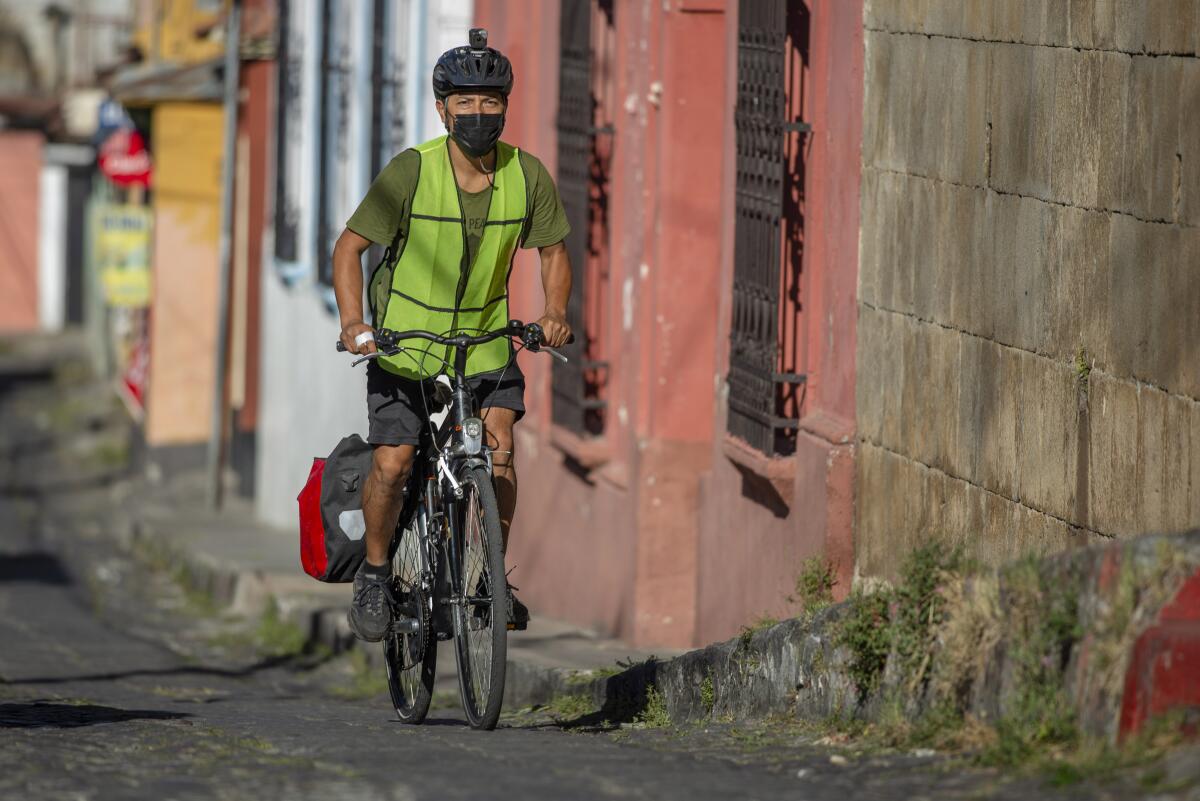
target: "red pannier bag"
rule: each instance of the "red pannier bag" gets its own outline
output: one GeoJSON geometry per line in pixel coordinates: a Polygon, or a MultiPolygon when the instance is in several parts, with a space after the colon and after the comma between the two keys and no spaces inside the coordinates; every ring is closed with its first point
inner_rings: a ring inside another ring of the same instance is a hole
{"type": "Polygon", "coordinates": [[[362,490],[372,463],[372,448],[356,434],[344,438],[327,458],[315,458],[305,484],[297,498],[299,509],[301,562],[306,573],[320,581],[333,583],[350,582],[365,556],[365,524],[362,511],[362,490]]]}

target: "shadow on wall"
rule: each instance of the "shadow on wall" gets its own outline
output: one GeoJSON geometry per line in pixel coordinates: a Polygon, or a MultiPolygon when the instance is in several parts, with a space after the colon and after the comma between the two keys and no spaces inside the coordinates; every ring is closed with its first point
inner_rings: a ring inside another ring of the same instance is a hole
{"type": "Polygon", "coordinates": [[[770,480],[745,467],[734,464],[741,477],[741,493],[744,498],[765,508],[777,519],[783,519],[788,517],[790,509],[787,499],[783,497],[770,480]]]}

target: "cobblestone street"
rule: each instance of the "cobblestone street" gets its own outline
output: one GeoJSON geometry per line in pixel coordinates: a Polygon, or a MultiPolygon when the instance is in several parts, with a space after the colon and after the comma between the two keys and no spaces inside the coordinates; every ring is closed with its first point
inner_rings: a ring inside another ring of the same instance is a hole
{"type": "Polygon", "coordinates": [[[133,558],[116,546],[105,525],[115,500],[131,492],[116,469],[96,470],[96,440],[104,435],[104,414],[95,389],[65,387],[40,379],[0,391],[0,419],[6,445],[0,513],[0,702],[0,798],[41,799],[342,798],[346,799],[473,798],[845,798],[1130,797],[1129,786],[1073,787],[1065,796],[1030,778],[1008,777],[928,753],[873,753],[821,743],[819,734],[794,722],[718,723],[684,729],[645,723],[612,727],[570,708],[511,710],[495,733],[474,732],[461,720],[456,697],[441,692],[428,724],[413,728],[396,723],[380,677],[352,658],[282,651],[271,657],[245,633],[249,623],[232,618],[177,582],[169,566],[133,558]]]}

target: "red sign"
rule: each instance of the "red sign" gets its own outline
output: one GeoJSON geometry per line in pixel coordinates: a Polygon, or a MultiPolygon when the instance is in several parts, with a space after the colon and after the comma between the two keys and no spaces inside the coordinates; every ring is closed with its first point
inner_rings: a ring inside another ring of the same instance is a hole
{"type": "Polygon", "coordinates": [[[149,187],[152,166],[149,152],[145,148],[144,140],[138,130],[122,129],[113,132],[100,147],[98,161],[100,170],[112,181],[119,186],[138,186],[149,187]]]}
{"type": "Polygon", "coordinates": [[[117,381],[119,392],[133,418],[141,421],[145,408],[145,396],[150,365],[149,315],[146,309],[124,309],[133,325],[128,339],[119,345],[124,351],[118,355],[124,362],[123,367],[119,368],[120,375],[117,381]]]}

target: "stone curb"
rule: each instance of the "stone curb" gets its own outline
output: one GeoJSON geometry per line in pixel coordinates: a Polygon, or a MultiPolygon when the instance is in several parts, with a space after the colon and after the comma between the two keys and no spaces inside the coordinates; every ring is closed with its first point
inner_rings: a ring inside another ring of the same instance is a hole
{"type": "MultiPolygon", "coordinates": [[[[539,696],[573,695],[590,698],[597,712],[587,717],[617,723],[636,719],[647,707],[651,689],[660,697],[663,710],[674,725],[712,719],[752,720],[775,716],[822,720],[834,715],[876,722],[885,712],[885,690],[897,688],[892,655],[883,678],[883,690],[861,702],[850,673],[851,652],[838,644],[838,624],[851,609],[845,601],[816,614],[811,620],[793,619],[667,660],[638,663],[613,676],[577,675],[542,678],[539,696]]],[[[1082,633],[1058,669],[1066,697],[1084,733],[1113,741],[1128,733],[1125,721],[1131,701],[1102,680],[1115,675],[1121,688],[1137,679],[1129,665],[1138,665],[1146,632],[1153,632],[1165,609],[1177,619],[1185,606],[1192,622],[1185,647],[1200,654],[1200,529],[1185,534],[1149,536],[1049,556],[1035,565],[1046,586],[1078,587],[1077,623],[1082,633]]],[[[989,644],[981,656],[966,710],[984,720],[1004,715],[1013,702],[1015,655],[1022,645],[1009,635],[989,644]]],[[[1180,671],[1159,695],[1158,711],[1195,706],[1192,692],[1172,689],[1184,672],[1196,666],[1166,664],[1166,669],[1180,671]]],[[[1014,581],[1003,570],[989,574],[1002,599],[1012,592],[1014,581]]],[[[929,701],[914,696],[906,712],[918,714],[929,701]]],[[[936,649],[933,655],[935,665],[942,655],[936,649]]],[[[1186,652],[1176,642],[1175,653],[1186,652]]]]}
{"type": "Polygon", "coordinates": [[[853,714],[856,692],[846,669],[849,654],[835,643],[835,623],[846,612],[844,603],[816,614],[811,621],[793,619],[664,661],[650,660],[633,665],[614,675],[597,677],[578,672],[546,679],[540,695],[548,700],[561,695],[588,697],[598,712],[591,716],[614,723],[630,722],[646,711],[651,693],[657,694],[671,723],[679,725],[712,719],[756,720],[776,716],[822,719],[838,712],[853,714]]]}
{"type": "MultiPolygon", "coordinates": [[[[837,643],[839,621],[850,611],[845,601],[806,619],[793,619],[670,659],[639,662],[611,675],[549,667],[525,659],[509,657],[504,703],[508,709],[548,705],[565,696],[590,698],[597,721],[626,722],[643,713],[653,690],[673,725],[712,719],[756,720],[776,715],[817,721],[835,715],[876,721],[883,710],[878,696],[861,703],[849,670],[851,653],[837,643]]],[[[276,600],[282,617],[305,631],[307,647],[323,647],[336,654],[362,647],[370,665],[382,665],[381,649],[356,640],[347,627],[344,609],[312,595],[277,591],[270,574],[224,563],[188,548],[170,544],[143,519],[128,526],[130,548],[182,566],[182,578],[193,591],[204,593],[220,606],[248,616],[260,613],[270,598],[276,600]]],[[[1200,530],[1187,534],[1144,537],[1055,555],[1038,562],[1038,571],[1056,581],[1072,575],[1081,589],[1079,604],[1081,624],[1093,625],[1115,604],[1114,593],[1128,591],[1113,577],[1121,564],[1133,567],[1155,563],[1169,554],[1176,567],[1173,580],[1179,585],[1200,568],[1200,530]]],[[[1114,738],[1122,699],[1095,691],[1089,659],[1102,645],[1090,634],[1081,640],[1063,671],[1065,684],[1085,731],[1114,738]]],[[[994,663],[973,689],[969,709],[985,718],[1003,713],[1013,683],[1006,676],[1006,658],[1016,645],[1002,640],[990,646],[994,663]]],[[[1126,652],[1172,597],[1172,588],[1135,587],[1137,598],[1152,598],[1152,605],[1130,618],[1129,631],[1107,632],[1126,652]]]]}

